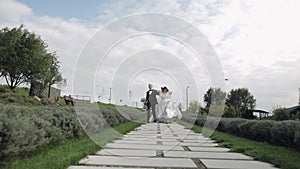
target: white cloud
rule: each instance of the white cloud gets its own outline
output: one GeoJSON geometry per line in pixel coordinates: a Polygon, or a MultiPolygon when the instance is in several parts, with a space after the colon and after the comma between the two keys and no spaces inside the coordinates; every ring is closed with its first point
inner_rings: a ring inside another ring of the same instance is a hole
{"type": "Polygon", "coordinates": [[[1,0],[0,3],[0,22],[1,20],[8,21],[20,21],[25,17],[32,15],[32,10],[28,7],[25,5],[14,0],[1,0]]]}
{"type": "MultiPolygon", "coordinates": [[[[76,63],[76,59],[79,55],[81,50],[90,37],[98,30],[100,26],[93,24],[85,24],[80,22],[79,20],[73,19],[66,20],[66,19],[50,17],[51,16],[37,16],[33,14],[31,9],[24,4],[22,4],[16,1],[6,1],[1,1],[0,4],[1,4],[0,8],[6,9],[6,15],[15,14],[12,11],[16,10],[20,13],[19,18],[13,17],[10,19],[0,17],[0,27],[17,27],[23,24],[25,28],[41,36],[42,39],[48,44],[48,48],[49,52],[56,52],[59,58],[58,58],[61,63],[61,71],[63,75],[67,80],[68,85],[64,91],[66,93],[70,93],[72,88],[72,80],[74,69],[76,63]],[[26,12],[21,12],[23,9],[27,9],[22,11],[31,11],[29,16],[26,12]],[[22,16],[27,16],[21,20],[22,16]]],[[[0,11],[0,13],[4,11],[0,11]]]]}
{"type": "MultiPolygon", "coordinates": [[[[7,26],[12,27],[19,26],[23,23],[28,29],[37,33],[49,44],[49,50],[58,52],[59,58],[62,63],[62,69],[64,76],[68,79],[69,85],[65,92],[71,92],[71,81],[77,57],[87,41],[101,26],[115,19],[131,14],[139,12],[161,12],[177,16],[188,21],[194,25],[205,35],[215,48],[218,55],[223,66],[225,75],[229,78],[227,85],[227,90],[236,87],[248,87],[254,94],[257,99],[258,108],[262,108],[268,110],[276,105],[289,106],[297,103],[297,90],[300,85],[296,80],[300,78],[297,70],[300,62],[300,51],[299,47],[300,41],[300,25],[296,23],[300,14],[300,1],[294,0],[275,0],[271,2],[259,0],[248,1],[220,0],[204,0],[200,1],[194,0],[186,1],[168,0],[162,1],[158,0],[150,1],[113,1],[113,3],[105,3],[98,7],[100,23],[85,21],[83,22],[78,19],[66,19],[56,18],[49,16],[36,16],[28,6],[14,0],[2,0],[0,3],[0,26],[3,27],[7,26]]],[[[177,48],[176,43],[171,40],[164,41],[145,37],[143,42],[147,41],[155,47],[170,51],[173,45],[177,48]]],[[[137,41],[127,42],[132,51],[142,48],[144,44],[138,39],[137,41]]],[[[197,67],[197,65],[191,64],[191,68],[197,67]]],[[[184,54],[183,50],[176,53],[184,54]]],[[[102,89],[107,94],[108,89],[102,89]]],[[[145,89],[139,89],[140,92],[145,89]]]]}

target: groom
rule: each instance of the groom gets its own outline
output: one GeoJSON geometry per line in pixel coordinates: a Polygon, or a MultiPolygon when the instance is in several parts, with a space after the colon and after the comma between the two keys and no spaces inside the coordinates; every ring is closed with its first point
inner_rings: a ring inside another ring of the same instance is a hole
{"type": "Polygon", "coordinates": [[[149,83],[148,86],[149,90],[146,92],[146,96],[147,110],[147,122],[150,123],[151,121],[151,113],[153,116],[154,122],[156,122],[156,116],[155,107],[157,103],[156,95],[158,94],[157,90],[153,89],[153,84],[149,83]]]}

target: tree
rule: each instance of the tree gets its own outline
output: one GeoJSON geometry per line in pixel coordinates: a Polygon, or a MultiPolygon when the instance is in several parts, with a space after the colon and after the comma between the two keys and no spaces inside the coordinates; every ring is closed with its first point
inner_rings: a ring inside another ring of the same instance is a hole
{"type": "Polygon", "coordinates": [[[141,98],[141,102],[143,103],[143,107],[145,110],[146,107],[147,102],[146,104],[146,98],[141,98]]]}
{"type": "Polygon", "coordinates": [[[256,100],[253,95],[249,92],[247,88],[239,88],[237,89],[232,89],[227,96],[226,103],[227,106],[231,107],[231,106],[237,111],[236,114],[239,114],[239,112],[241,113],[241,117],[246,118],[253,118],[253,115],[248,112],[247,110],[252,109],[254,109],[256,105],[256,100]]]}
{"type": "Polygon", "coordinates": [[[52,85],[55,84],[62,82],[64,85],[66,82],[66,80],[64,79],[59,71],[60,66],[59,65],[60,62],[58,61],[56,56],[54,52],[54,54],[51,54],[49,53],[51,59],[50,62],[50,70],[45,73],[46,75],[44,79],[44,83],[47,84],[48,84],[48,98],[50,98],[51,88],[52,85]]]}
{"type": "Polygon", "coordinates": [[[25,82],[30,82],[34,75],[42,72],[44,60],[43,56],[45,56],[46,50],[46,44],[41,40],[39,36],[37,36],[33,33],[30,33],[27,29],[23,29],[23,24],[18,28],[9,29],[4,27],[0,32],[0,76],[4,78],[7,84],[11,90],[15,89],[16,87],[25,82]]]}
{"type": "Polygon", "coordinates": [[[191,101],[189,104],[189,112],[192,113],[198,113],[199,112],[201,107],[199,102],[197,101],[191,101]]]}
{"type": "Polygon", "coordinates": [[[51,91],[51,87],[53,84],[57,84],[60,83],[64,85],[66,84],[66,80],[62,77],[62,75],[59,71],[60,66],[59,65],[60,62],[58,60],[55,53],[46,53],[44,57],[45,61],[43,65],[43,71],[39,73],[34,75],[31,80],[31,84],[30,91],[29,95],[33,96],[34,95],[41,95],[42,91],[48,88],[48,98],[50,98],[51,91]],[[37,87],[38,91],[34,91],[37,87]]]}
{"type": "Polygon", "coordinates": [[[236,110],[233,106],[229,106],[225,105],[223,117],[231,118],[240,117],[239,111],[236,110]]]}
{"type": "Polygon", "coordinates": [[[208,109],[209,109],[212,103],[216,104],[214,105],[219,105],[223,103],[226,97],[226,93],[219,88],[212,88],[210,87],[207,91],[205,95],[204,96],[204,101],[206,104],[205,108],[208,109]]]}
{"type": "Polygon", "coordinates": [[[285,108],[277,107],[279,108],[274,109],[273,112],[274,116],[273,114],[273,119],[279,121],[285,120],[289,120],[289,115],[285,108]]]}

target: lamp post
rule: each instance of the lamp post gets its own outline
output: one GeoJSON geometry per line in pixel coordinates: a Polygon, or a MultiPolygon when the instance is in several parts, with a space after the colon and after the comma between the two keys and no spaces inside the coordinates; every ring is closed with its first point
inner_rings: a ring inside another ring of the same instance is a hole
{"type": "Polygon", "coordinates": [[[187,114],[189,112],[188,99],[188,92],[189,86],[187,86],[186,89],[186,108],[187,114]]]}
{"type": "Polygon", "coordinates": [[[299,96],[298,105],[300,105],[300,87],[299,90],[299,96]]]}
{"type": "Polygon", "coordinates": [[[110,95],[108,101],[109,99],[109,104],[111,104],[111,86],[110,89],[110,95]]]}

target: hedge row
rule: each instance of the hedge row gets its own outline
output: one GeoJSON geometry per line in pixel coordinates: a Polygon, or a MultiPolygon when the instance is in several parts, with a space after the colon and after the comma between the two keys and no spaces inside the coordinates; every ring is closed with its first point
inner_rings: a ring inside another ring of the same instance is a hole
{"type": "MultiPolygon", "coordinates": [[[[32,107],[9,105],[4,105],[0,104],[0,159],[5,159],[16,156],[27,156],[33,154],[37,149],[48,145],[57,143],[64,139],[73,138],[77,138],[83,135],[83,131],[81,126],[82,120],[79,121],[73,107],[66,106],[62,107],[56,107],[44,106],[32,107]]],[[[86,123],[96,131],[108,126],[115,126],[125,122],[131,119],[136,119],[140,117],[139,112],[130,110],[130,119],[123,117],[115,108],[98,108],[98,115],[100,111],[102,116],[96,116],[92,113],[84,118],[91,123],[86,123]],[[94,124],[90,122],[94,120],[94,124]]],[[[97,111],[86,108],[85,112],[97,111]]]]}
{"type": "Polygon", "coordinates": [[[84,130],[90,133],[93,132],[95,133],[102,129],[102,128],[113,127],[118,125],[129,121],[130,120],[135,120],[140,119],[143,115],[143,113],[139,112],[137,109],[133,108],[126,107],[120,108],[104,107],[98,108],[92,108],[78,107],[80,108],[76,108],[76,110],[77,116],[84,130]]]}
{"type": "MultiPolygon", "coordinates": [[[[300,150],[300,122],[291,120],[284,121],[262,120],[251,120],[236,118],[222,118],[217,126],[217,130],[223,132],[235,135],[257,141],[265,142],[281,146],[290,147],[295,149],[300,150]]],[[[198,118],[195,120],[191,117],[185,116],[184,120],[190,122],[194,120],[196,125],[204,126],[206,119],[204,118],[198,118]]],[[[206,123],[216,123],[216,121],[211,121],[206,123]]],[[[209,124],[206,124],[206,126],[213,126],[209,124]]]]}

